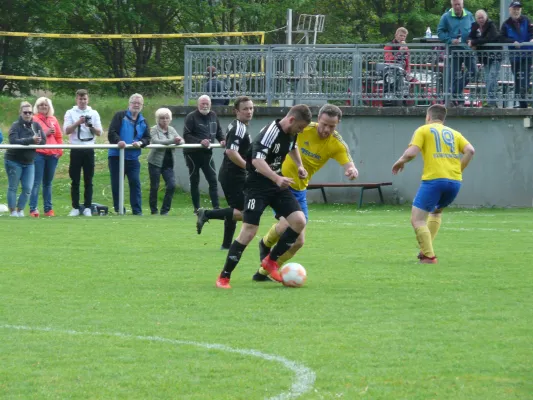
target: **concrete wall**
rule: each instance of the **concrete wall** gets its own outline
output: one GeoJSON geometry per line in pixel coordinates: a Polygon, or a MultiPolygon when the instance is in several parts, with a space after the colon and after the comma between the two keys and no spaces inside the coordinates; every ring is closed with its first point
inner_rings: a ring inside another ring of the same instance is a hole
{"type": "MultiPolygon", "coordinates": [[[[533,203],[533,129],[524,128],[524,119],[528,114],[499,110],[492,112],[484,111],[473,113],[452,110],[445,124],[464,134],[476,149],[476,156],[464,175],[463,186],[455,204],[466,206],[508,206],[531,207],[533,203]]],[[[392,164],[404,151],[415,129],[424,123],[424,110],[404,111],[399,112],[387,111],[346,112],[338,129],[350,148],[360,175],[359,182],[378,182],[392,181],[394,185],[383,188],[386,202],[393,202],[393,189],[397,189],[399,197],[408,203],[413,200],[420,181],[422,162],[420,157],[407,165],[403,173],[394,177],[391,172],[392,164]]],[[[314,182],[345,182],[342,169],[331,159],[328,164],[312,178],[314,182]]],[[[265,124],[285,113],[287,109],[257,111],[248,131],[254,137],[265,124]]],[[[357,201],[360,189],[356,188],[326,189],[329,202],[350,203],[357,201]]],[[[189,191],[188,173],[181,150],[177,158],[176,172],[178,184],[189,191]]],[[[183,129],[183,115],[187,109],[174,110],[173,126],[181,133],[183,129]]],[[[232,119],[231,114],[226,115],[222,108],[219,112],[221,124],[225,128],[232,119]]],[[[308,191],[309,202],[322,201],[320,191],[308,191]]],[[[375,202],[379,199],[376,191],[367,191],[365,195],[365,202],[375,202]]],[[[215,161],[218,170],[222,159],[222,150],[214,149],[215,161]]],[[[202,176],[200,189],[205,193],[208,187],[202,176]]]]}

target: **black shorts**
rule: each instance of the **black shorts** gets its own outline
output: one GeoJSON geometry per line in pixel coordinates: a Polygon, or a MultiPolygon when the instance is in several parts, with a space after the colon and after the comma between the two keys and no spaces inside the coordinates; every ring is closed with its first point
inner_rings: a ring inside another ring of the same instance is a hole
{"type": "Polygon", "coordinates": [[[277,187],[269,186],[267,187],[247,187],[245,193],[245,205],[243,215],[243,222],[254,225],[259,225],[261,216],[268,205],[274,210],[276,214],[286,218],[294,212],[302,210],[297,200],[289,189],[281,189],[277,187]]]}
{"type": "Polygon", "coordinates": [[[219,173],[219,181],[223,190],[226,200],[229,206],[240,211],[243,211],[245,202],[244,189],[245,182],[245,178],[235,177],[229,177],[227,174],[219,173]]]}

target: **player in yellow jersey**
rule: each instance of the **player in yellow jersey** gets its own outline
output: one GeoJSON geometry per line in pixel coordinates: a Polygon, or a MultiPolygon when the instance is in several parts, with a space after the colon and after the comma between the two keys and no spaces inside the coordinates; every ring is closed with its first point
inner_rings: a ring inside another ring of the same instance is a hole
{"type": "Polygon", "coordinates": [[[428,264],[436,264],[437,260],[433,247],[433,242],[441,224],[441,214],[444,208],[453,202],[461,187],[462,173],[472,159],[475,152],[474,148],[459,132],[444,125],[447,111],[445,106],[436,104],[427,109],[426,124],[418,128],[415,132],[408,147],[403,154],[394,164],[391,172],[396,175],[403,170],[405,164],[414,159],[421,152],[424,164],[421,184],[413,202],[411,221],[421,250],[418,257],[421,263],[428,264]]]}
{"type": "MultiPolygon", "coordinates": [[[[326,104],[319,110],[317,123],[312,122],[297,136],[297,144],[304,167],[308,174],[306,178],[302,179],[298,177],[298,169],[292,158],[287,157],[282,165],[282,176],[293,179],[290,185],[290,189],[298,201],[307,219],[308,219],[308,210],[306,198],[307,187],[312,176],[332,158],[336,160],[344,169],[344,174],[350,181],[357,178],[358,172],[350,155],[349,148],[335,129],[340,121],[343,113],[337,106],[326,104]]],[[[285,218],[279,218],[279,222],[273,225],[263,239],[259,242],[261,260],[269,254],[271,247],[275,245],[289,225],[285,218]]],[[[305,228],[294,244],[289,250],[279,257],[278,262],[280,266],[294,256],[303,245],[305,240],[305,228]]],[[[267,272],[261,267],[258,272],[253,276],[253,280],[260,281],[269,280],[267,272]]]]}

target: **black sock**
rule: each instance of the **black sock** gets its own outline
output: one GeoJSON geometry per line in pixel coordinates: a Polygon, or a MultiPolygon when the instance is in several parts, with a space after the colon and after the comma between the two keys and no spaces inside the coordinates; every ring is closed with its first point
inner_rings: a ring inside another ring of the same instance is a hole
{"type": "Polygon", "coordinates": [[[206,210],[205,213],[206,217],[210,219],[214,219],[223,220],[227,218],[233,219],[233,208],[223,208],[225,209],[220,209],[206,210]]]}
{"type": "Polygon", "coordinates": [[[291,247],[295,242],[299,235],[299,233],[294,231],[289,226],[285,231],[280,238],[278,242],[273,248],[270,253],[270,259],[275,261],[291,247]]]}
{"type": "Polygon", "coordinates": [[[222,247],[227,248],[229,248],[233,240],[233,238],[236,228],[237,222],[233,220],[232,216],[231,218],[226,218],[224,221],[224,235],[222,245],[222,247]]]}
{"type": "Polygon", "coordinates": [[[223,278],[230,278],[232,272],[236,267],[247,245],[243,245],[236,240],[231,244],[223,270],[220,276],[223,278]]]}

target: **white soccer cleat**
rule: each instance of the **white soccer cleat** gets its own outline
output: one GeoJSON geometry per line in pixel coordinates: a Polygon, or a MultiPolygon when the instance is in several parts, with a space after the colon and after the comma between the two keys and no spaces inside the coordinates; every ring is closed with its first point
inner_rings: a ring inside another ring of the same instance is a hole
{"type": "Polygon", "coordinates": [[[73,208],[68,215],[68,216],[72,217],[79,216],[80,214],[80,213],[79,209],[77,209],[73,208]]]}
{"type": "MultiPolygon", "coordinates": [[[[83,215],[87,217],[92,217],[92,213],[90,208],[85,208],[83,212],[83,215]]],[[[78,213],[79,215],[79,210],[78,213]]]]}

